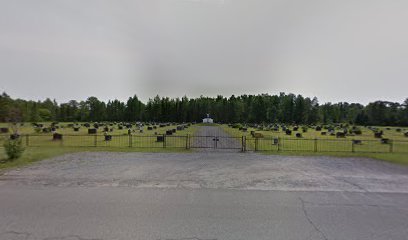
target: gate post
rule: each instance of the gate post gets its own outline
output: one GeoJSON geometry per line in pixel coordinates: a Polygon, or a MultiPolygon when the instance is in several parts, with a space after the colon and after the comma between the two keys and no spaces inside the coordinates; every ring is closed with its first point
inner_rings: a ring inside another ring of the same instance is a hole
{"type": "Polygon", "coordinates": [[[189,149],[188,142],[189,144],[189,134],[187,134],[186,139],[186,149],[189,149]]]}
{"type": "Polygon", "coordinates": [[[241,136],[241,150],[242,152],[246,152],[246,147],[245,136],[241,136]]]}
{"type": "Polygon", "coordinates": [[[258,138],[255,138],[255,151],[258,151],[258,138]]]}
{"type": "Polygon", "coordinates": [[[393,151],[393,141],[391,138],[390,142],[390,146],[389,151],[391,154],[393,151]]]}
{"type": "Polygon", "coordinates": [[[354,140],[350,140],[352,141],[352,151],[354,154],[355,151],[354,140]]]}
{"type": "Polygon", "coordinates": [[[128,136],[128,147],[132,147],[132,136],[130,133],[128,136]]]}
{"type": "Polygon", "coordinates": [[[278,138],[277,151],[279,152],[281,150],[280,147],[281,138],[279,136],[278,138]]]}
{"type": "Polygon", "coordinates": [[[163,134],[163,148],[166,148],[166,136],[167,135],[163,134]]]}
{"type": "Polygon", "coordinates": [[[94,138],[94,146],[97,147],[97,136],[95,133],[94,138]]]}
{"type": "Polygon", "coordinates": [[[317,141],[318,141],[316,137],[314,140],[314,152],[317,152],[317,141]]]}

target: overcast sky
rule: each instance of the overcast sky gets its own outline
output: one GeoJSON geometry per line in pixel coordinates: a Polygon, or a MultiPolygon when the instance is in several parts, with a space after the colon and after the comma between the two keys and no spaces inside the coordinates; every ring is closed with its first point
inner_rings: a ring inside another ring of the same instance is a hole
{"type": "Polygon", "coordinates": [[[58,102],[74,99],[81,100],[93,95],[103,100],[118,98],[123,101],[135,93],[144,101],[156,94],[173,97],[230,95],[289,92],[311,97],[317,96],[321,103],[343,101],[367,103],[378,99],[402,102],[408,95],[408,0],[402,0],[177,0],[64,0],[0,0],[0,89],[13,97],[32,99],[56,98],[58,102]]]}

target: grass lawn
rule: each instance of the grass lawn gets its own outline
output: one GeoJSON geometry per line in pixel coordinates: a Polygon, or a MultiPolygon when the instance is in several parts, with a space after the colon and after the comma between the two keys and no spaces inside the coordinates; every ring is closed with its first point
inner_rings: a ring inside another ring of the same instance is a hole
{"type": "MultiPolygon", "coordinates": [[[[68,125],[73,123],[60,123],[57,132],[63,135],[63,141],[52,141],[52,133],[36,133],[33,126],[29,123],[25,123],[24,126],[20,126],[18,130],[20,134],[24,135],[22,138],[24,146],[37,147],[59,147],[63,146],[68,147],[126,147],[130,146],[142,148],[160,148],[164,147],[163,142],[158,142],[157,137],[165,134],[167,130],[175,129],[178,126],[172,125],[163,127],[155,126],[158,128],[151,130],[147,130],[147,127],[144,127],[143,132],[139,132],[134,126],[132,129],[132,136],[129,137],[127,128],[119,129],[117,125],[109,127],[113,129],[113,131],[107,133],[112,136],[111,141],[105,141],[103,127],[97,130],[97,134],[88,134],[88,129],[85,127],[80,127],[79,131],[75,132],[72,127],[68,127],[68,125]]],[[[190,127],[177,131],[170,136],[166,136],[166,147],[182,148],[186,146],[186,135],[192,135],[197,131],[197,126],[191,125],[190,127]]],[[[3,145],[4,140],[9,137],[9,134],[0,134],[0,145],[3,145]]],[[[6,127],[9,125],[5,123],[0,123],[0,127],[6,127]]],[[[51,123],[45,121],[44,126],[49,127],[51,123]]]]}
{"type": "Polygon", "coordinates": [[[305,134],[300,131],[294,131],[291,135],[287,135],[282,130],[278,131],[260,131],[254,128],[249,128],[245,133],[236,128],[232,128],[225,125],[219,126],[232,136],[238,136],[236,137],[246,136],[246,145],[248,150],[254,150],[255,148],[260,151],[285,151],[294,152],[298,151],[303,152],[313,152],[326,153],[339,152],[350,153],[354,152],[363,153],[387,153],[391,152],[396,153],[403,153],[408,154],[408,138],[404,136],[401,132],[397,132],[395,127],[388,130],[383,126],[384,138],[389,138],[393,143],[386,144],[382,143],[380,138],[374,138],[372,131],[366,128],[363,129],[363,134],[355,136],[348,136],[344,138],[337,138],[334,136],[321,136],[320,131],[316,131],[313,129],[309,129],[305,134]],[[264,137],[257,140],[249,134],[253,131],[261,133],[264,137]],[[298,138],[294,135],[297,133],[301,133],[302,137],[298,138]],[[274,138],[278,138],[279,144],[274,144],[274,138]],[[353,140],[360,140],[359,144],[353,143],[353,140]]]}

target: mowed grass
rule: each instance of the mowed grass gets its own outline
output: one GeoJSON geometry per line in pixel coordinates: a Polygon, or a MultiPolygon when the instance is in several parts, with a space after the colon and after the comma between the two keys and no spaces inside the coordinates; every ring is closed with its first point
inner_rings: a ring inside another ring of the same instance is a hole
{"type": "MultiPolygon", "coordinates": [[[[88,128],[82,126],[77,133],[75,132],[72,127],[67,127],[68,123],[60,123],[57,132],[63,135],[63,141],[53,141],[51,133],[36,133],[33,126],[29,123],[25,123],[24,126],[19,127],[19,133],[23,135],[22,140],[25,146],[42,147],[59,147],[63,146],[68,147],[129,147],[129,146],[137,148],[185,148],[188,135],[193,135],[197,129],[197,126],[193,125],[183,130],[176,131],[173,135],[167,136],[165,142],[157,142],[157,136],[164,135],[167,130],[175,129],[178,125],[173,125],[162,127],[157,126],[157,128],[152,130],[147,130],[146,125],[143,129],[143,132],[138,131],[135,127],[131,128],[133,134],[129,137],[127,128],[119,129],[117,125],[108,127],[114,129],[107,134],[112,135],[112,140],[105,142],[103,127],[101,127],[97,130],[97,134],[88,134],[88,128]]],[[[0,145],[7,138],[9,137],[9,134],[3,134],[0,138],[0,145]]],[[[50,126],[51,123],[42,123],[46,127],[50,126]]],[[[2,123],[0,127],[6,127],[9,125],[2,123]]]]}
{"type": "MultiPolygon", "coordinates": [[[[303,138],[308,139],[325,139],[332,140],[337,138],[335,136],[325,135],[321,135],[321,132],[328,132],[327,130],[317,131],[311,128],[308,128],[307,132],[303,133],[300,125],[298,131],[292,131],[292,135],[286,135],[285,132],[280,129],[279,131],[271,131],[259,130],[255,128],[248,127],[246,132],[241,131],[236,128],[231,128],[224,124],[220,126],[226,131],[233,135],[252,137],[249,132],[253,131],[261,133],[266,137],[277,137],[289,139],[299,139],[294,135],[297,133],[301,133],[303,138]]],[[[383,131],[383,138],[388,138],[397,141],[408,141],[408,137],[404,137],[404,132],[408,132],[408,128],[390,127],[375,127],[383,131]],[[401,129],[401,133],[396,131],[397,128],[401,129]]],[[[346,139],[367,140],[379,140],[374,138],[374,134],[372,130],[362,126],[360,126],[362,133],[361,135],[347,136],[346,139]]],[[[293,129],[290,126],[289,129],[293,129]]]]}
{"type": "MultiPolygon", "coordinates": [[[[4,141],[9,137],[10,133],[0,135],[0,169],[23,166],[37,161],[68,153],[96,151],[131,152],[192,152],[186,148],[188,141],[187,135],[192,135],[197,131],[197,126],[193,125],[183,130],[177,131],[171,135],[166,137],[165,142],[157,142],[157,136],[162,136],[169,130],[176,128],[176,125],[161,127],[157,126],[157,129],[149,130],[145,126],[143,133],[137,131],[135,127],[132,128],[132,135],[128,136],[128,129],[125,128],[121,130],[116,126],[112,126],[114,131],[107,134],[112,135],[112,141],[105,141],[103,127],[99,128],[97,134],[88,134],[87,128],[82,126],[79,132],[75,132],[72,128],[66,126],[71,123],[60,123],[61,128],[57,129],[57,132],[63,134],[63,141],[52,141],[52,133],[36,133],[33,126],[27,122],[23,126],[17,129],[22,136],[21,140],[26,149],[21,158],[10,162],[5,160],[7,160],[3,146],[4,141]]],[[[4,123],[0,123],[0,127],[9,127],[9,125],[4,123]]],[[[47,127],[51,125],[45,121],[44,126],[47,127]]]]}
{"type": "Polygon", "coordinates": [[[301,129],[289,135],[282,131],[260,131],[254,128],[248,128],[246,132],[224,125],[220,125],[226,132],[233,136],[246,136],[246,146],[248,150],[255,150],[255,148],[261,152],[267,154],[290,155],[313,156],[359,157],[365,157],[377,159],[400,164],[408,164],[408,138],[403,135],[404,129],[400,132],[396,131],[397,127],[378,127],[385,132],[383,137],[393,140],[392,144],[385,144],[381,143],[380,139],[375,138],[373,133],[369,128],[361,127],[363,135],[349,136],[339,139],[334,136],[322,136],[320,132],[310,128],[304,134],[301,129]],[[249,133],[252,131],[262,133],[264,138],[257,140],[249,133]],[[353,144],[352,140],[362,140],[361,144],[353,144]],[[298,132],[302,133],[302,138],[298,138],[294,135],[298,132]],[[274,144],[274,138],[279,138],[279,144],[274,144]]]}

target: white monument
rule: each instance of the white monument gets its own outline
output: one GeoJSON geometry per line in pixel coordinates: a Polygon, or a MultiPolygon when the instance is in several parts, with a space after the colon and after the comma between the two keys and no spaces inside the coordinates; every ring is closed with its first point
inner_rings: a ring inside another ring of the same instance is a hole
{"type": "Polygon", "coordinates": [[[213,123],[213,119],[209,117],[209,114],[207,114],[207,117],[203,119],[203,123],[213,123]]]}

